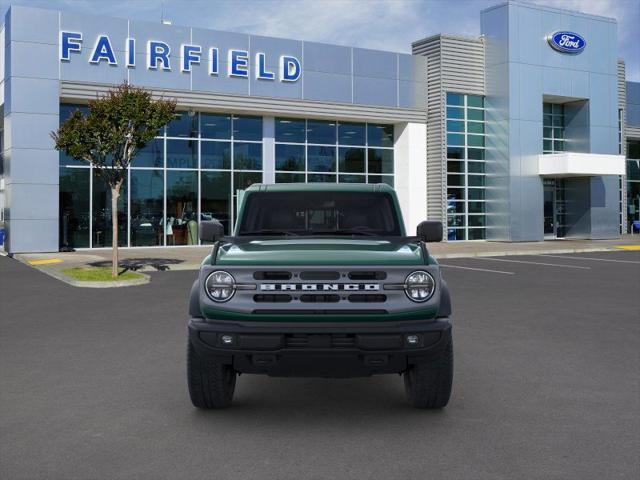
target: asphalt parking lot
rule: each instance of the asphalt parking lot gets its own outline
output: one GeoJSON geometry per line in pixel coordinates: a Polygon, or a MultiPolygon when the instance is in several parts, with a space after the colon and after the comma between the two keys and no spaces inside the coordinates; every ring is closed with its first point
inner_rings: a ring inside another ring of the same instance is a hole
{"type": "Polygon", "coordinates": [[[6,257],[0,257],[0,478],[5,479],[331,479],[569,479],[640,478],[640,252],[604,252],[588,254],[456,259],[442,260],[454,301],[455,379],[451,404],[441,412],[417,411],[405,403],[402,381],[398,375],[346,380],[280,379],[246,375],[239,378],[233,408],[203,413],[190,406],[185,380],[186,300],[195,272],[158,272],[149,285],[119,289],[76,289],[6,257]]]}

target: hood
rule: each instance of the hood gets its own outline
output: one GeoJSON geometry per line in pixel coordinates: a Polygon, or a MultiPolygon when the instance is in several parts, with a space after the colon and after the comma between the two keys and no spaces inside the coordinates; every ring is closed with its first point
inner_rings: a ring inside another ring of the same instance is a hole
{"type": "Polygon", "coordinates": [[[256,239],[233,243],[226,243],[221,246],[218,252],[217,264],[230,266],[269,265],[287,266],[292,265],[415,265],[424,263],[420,245],[405,238],[391,239],[365,239],[311,238],[287,239],[256,239]]]}

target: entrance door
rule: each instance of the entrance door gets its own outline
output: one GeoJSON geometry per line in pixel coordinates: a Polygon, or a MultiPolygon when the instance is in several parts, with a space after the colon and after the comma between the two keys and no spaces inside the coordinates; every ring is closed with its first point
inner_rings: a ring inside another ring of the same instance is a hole
{"type": "Polygon", "coordinates": [[[566,231],[566,208],[564,179],[543,179],[544,191],[543,195],[544,209],[544,238],[564,238],[566,231]]]}

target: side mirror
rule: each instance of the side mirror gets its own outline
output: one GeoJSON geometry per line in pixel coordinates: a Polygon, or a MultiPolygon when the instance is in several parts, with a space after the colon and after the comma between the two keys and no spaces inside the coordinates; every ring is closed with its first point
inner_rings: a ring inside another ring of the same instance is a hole
{"type": "Polygon", "coordinates": [[[422,221],[417,227],[417,235],[422,241],[430,243],[431,242],[441,242],[443,238],[443,227],[442,222],[438,221],[422,221]]]}
{"type": "Polygon", "coordinates": [[[214,219],[210,221],[201,221],[199,225],[199,237],[202,242],[214,242],[218,240],[224,236],[224,227],[219,221],[214,219]]]}

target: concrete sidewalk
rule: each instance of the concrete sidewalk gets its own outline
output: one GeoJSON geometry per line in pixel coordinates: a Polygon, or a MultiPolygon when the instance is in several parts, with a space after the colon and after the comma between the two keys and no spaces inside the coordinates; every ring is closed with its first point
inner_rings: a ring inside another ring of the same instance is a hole
{"type": "MultiPolygon", "coordinates": [[[[518,243],[471,241],[446,242],[429,244],[429,250],[437,259],[486,256],[529,255],[594,252],[621,249],[640,249],[640,235],[626,235],[619,239],[611,240],[552,240],[541,242],[522,242],[518,243]]],[[[197,270],[202,260],[211,250],[210,246],[196,247],[136,248],[120,248],[120,265],[144,272],[172,270],[197,270]]],[[[95,249],[72,252],[65,252],[29,254],[16,254],[15,259],[53,275],[58,269],[80,266],[110,266],[111,249],[95,249]]]]}

